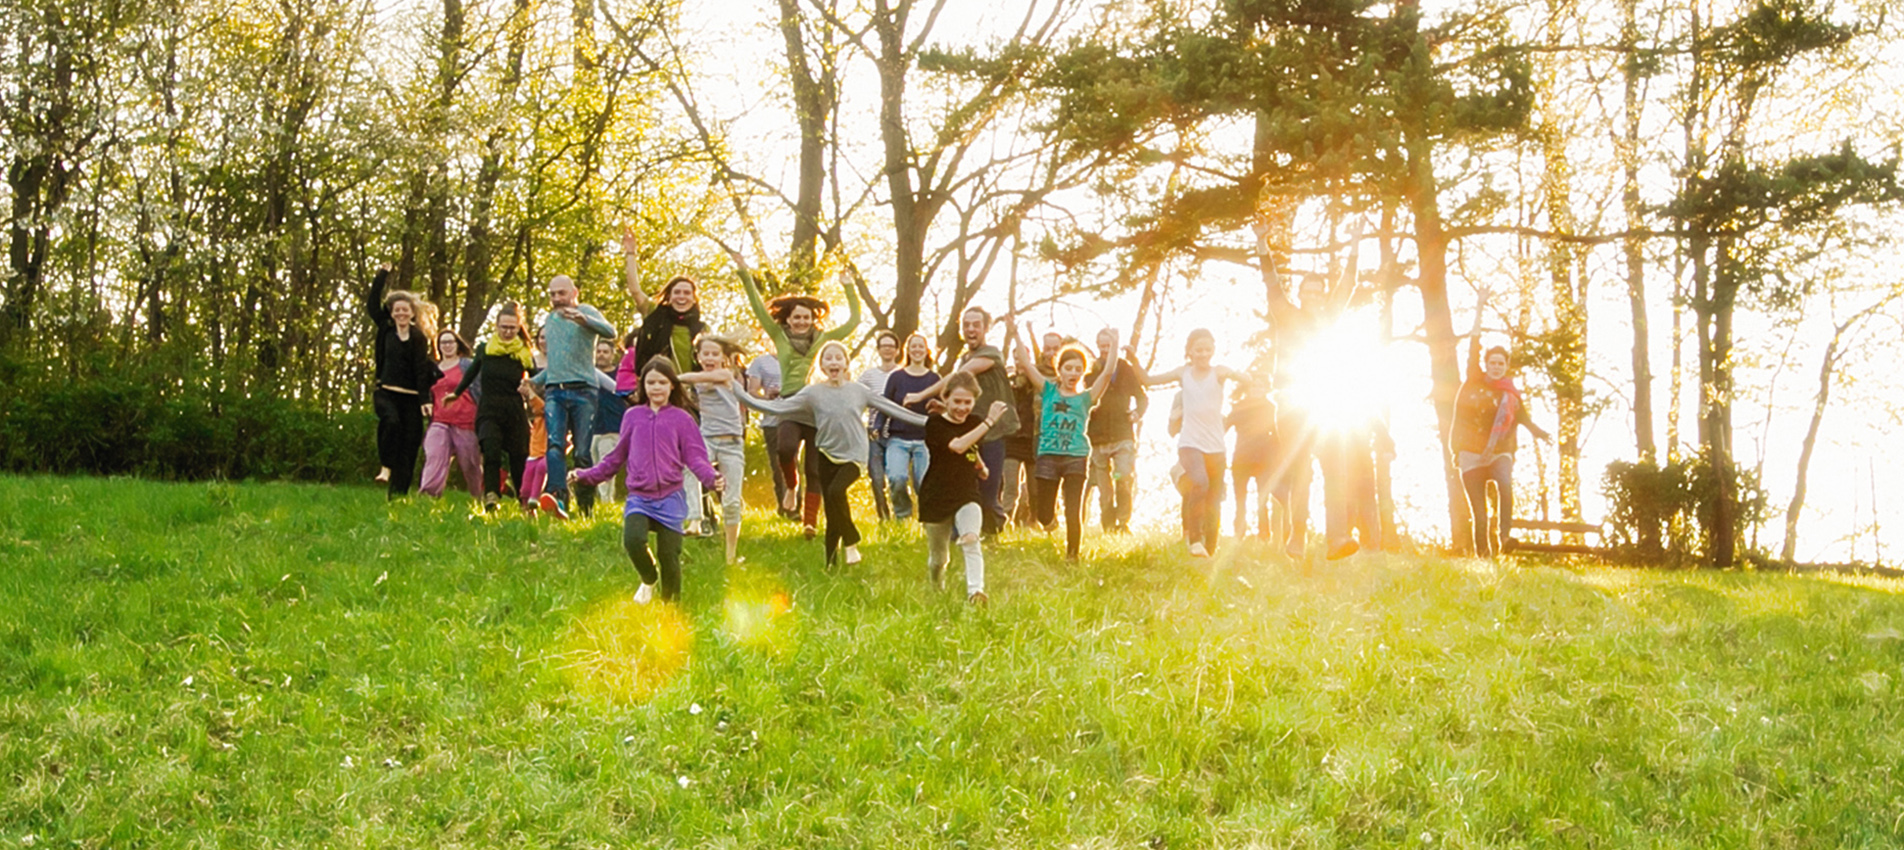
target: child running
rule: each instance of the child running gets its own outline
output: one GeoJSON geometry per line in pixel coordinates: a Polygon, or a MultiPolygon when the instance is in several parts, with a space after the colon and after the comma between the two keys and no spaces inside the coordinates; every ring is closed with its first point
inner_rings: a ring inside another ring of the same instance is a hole
{"type": "Polygon", "coordinates": [[[1096,382],[1087,390],[1080,387],[1088,367],[1086,351],[1075,345],[1066,345],[1056,353],[1056,380],[1048,378],[1034,366],[1030,350],[1021,343],[1016,350],[1018,371],[1027,377],[1039,398],[1039,434],[1033,470],[1037,522],[1048,532],[1055,527],[1057,498],[1061,489],[1065,504],[1066,561],[1078,561],[1082,525],[1083,489],[1089,466],[1090,447],[1086,433],[1088,414],[1116,374],[1116,359],[1100,372],[1096,382]]]}
{"type": "Polygon", "coordinates": [[[658,355],[643,366],[641,373],[641,398],[644,403],[630,408],[622,419],[617,446],[595,466],[570,473],[569,485],[592,486],[612,477],[618,471],[625,471],[627,495],[625,503],[623,545],[643,581],[633,598],[644,605],[654,597],[657,581],[663,601],[678,601],[681,581],[680,558],[687,507],[683,486],[684,467],[710,488],[721,488],[722,476],[709,464],[706,449],[690,409],[685,390],[670,359],[658,355]],[[647,543],[651,528],[657,537],[656,554],[651,556],[647,543]]]}
{"type": "Polygon", "coordinates": [[[825,378],[777,401],[767,401],[737,392],[736,397],[752,409],[782,417],[784,423],[797,422],[813,429],[817,451],[818,479],[826,517],[825,540],[825,563],[832,566],[842,545],[846,565],[859,564],[861,557],[857,547],[861,537],[849,511],[848,492],[868,454],[869,445],[863,416],[869,406],[897,420],[924,426],[927,418],[870,391],[863,385],[846,379],[848,356],[844,343],[830,339],[819,348],[817,361],[825,378]]]}
{"type": "Polygon", "coordinates": [[[1186,340],[1187,364],[1149,378],[1147,385],[1181,383],[1182,425],[1178,433],[1179,461],[1184,473],[1179,486],[1182,497],[1182,528],[1190,556],[1202,558],[1214,554],[1219,535],[1225,461],[1223,381],[1249,384],[1248,377],[1228,367],[1211,364],[1215,351],[1214,335],[1206,328],[1193,329],[1186,340]]]}
{"type": "Polygon", "coordinates": [[[957,372],[947,377],[942,394],[946,410],[927,419],[924,431],[929,460],[919,498],[918,515],[928,537],[928,573],[935,588],[943,588],[943,570],[949,562],[951,541],[956,537],[962,553],[969,603],[981,606],[987,604],[981,537],[983,523],[980,484],[990,473],[979,456],[978,444],[1010,407],[1003,401],[994,401],[983,419],[970,417],[980,391],[976,377],[968,372],[957,372]]]}
{"type": "Polygon", "coordinates": [[[700,431],[711,459],[723,478],[720,510],[724,533],[725,563],[737,563],[737,546],[743,513],[742,488],[745,466],[744,421],[738,394],[732,385],[738,372],[736,365],[743,352],[735,342],[716,334],[705,333],[694,342],[699,371],[681,374],[680,379],[694,390],[700,417],[700,431]]]}

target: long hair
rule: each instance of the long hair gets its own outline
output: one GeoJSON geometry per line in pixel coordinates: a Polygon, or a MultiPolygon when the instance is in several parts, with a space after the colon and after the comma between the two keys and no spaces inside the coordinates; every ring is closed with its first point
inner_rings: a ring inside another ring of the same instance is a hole
{"type": "Polygon", "coordinates": [[[668,399],[668,405],[681,408],[693,415],[696,411],[696,407],[678,376],[678,371],[672,359],[664,355],[658,355],[649,359],[641,368],[638,393],[641,404],[647,404],[646,379],[650,373],[659,372],[669,380],[671,386],[668,399]]]}
{"type": "Polygon", "coordinates": [[[827,316],[830,310],[828,303],[812,296],[790,294],[778,296],[768,303],[768,312],[775,322],[785,326],[795,308],[804,306],[812,312],[814,325],[816,330],[827,316]]]}
{"type": "Polygon", "coordinates": [[[1059,348],[1053,360],[1053,368],[1061,368],[1065,360],[1076,359],[1088,371],[1090,361],[1088,352],[1077,343],[1069,343],[1059,348]]]}
{"type": "Polygon", "coordinates": [[[422,332],[433,350],[435,345],[437,308],[417,293],[406,290],[397,290],[386,293],[382,305],[386,312],[395,303],[399,301],[407,302],[412,307],[413,325],[422,332]]]}
{"type": "Polygon", "coordinates": [[[444,359],[445,355],[440,349],[440,338],[446,334],[454,338],[455,343],[455,356],[462,357],[471,357],[471,349],[467,342],[454,330],[446,328],[433,335],[432,340],[437,349],[437,359],[444,359]]]}
{"type": "Polygon", "coordinates": [[[902,347],[902,366],[911,367],[913,363],[909,353],[911,340],[917,339],[925,343],[925,352],[921,364],[930,370],[933,363],[933,353],[930,340],[925,334],[916,332],[909,336],[902,347]]]}

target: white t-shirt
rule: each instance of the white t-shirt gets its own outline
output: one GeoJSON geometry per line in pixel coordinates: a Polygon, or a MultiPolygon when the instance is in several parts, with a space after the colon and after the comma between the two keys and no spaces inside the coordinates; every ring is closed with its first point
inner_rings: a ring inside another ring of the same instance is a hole
{"type": "Polygon", "coordinates": [[[1208,453],[1223,454],[1225,450],[1223,415],[1223,380],[1213,366],[1200,378],[1194,369],[1186,368],[1181,374],[1180,379],[1183,414],[1181,430],[1178,436],[1178,447],[1208,453]]]}

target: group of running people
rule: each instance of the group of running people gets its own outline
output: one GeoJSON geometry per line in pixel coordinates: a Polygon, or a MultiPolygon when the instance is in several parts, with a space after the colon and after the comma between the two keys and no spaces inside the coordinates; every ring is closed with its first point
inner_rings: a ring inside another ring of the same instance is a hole
{"type": "MultiPolygon", "coordinates": [[[[561,275],[547,284],[549,307],[534,330],[517,302],[500,306],[488,337],[472,347],[453,331],[433,328],[434,308],[412,292],[387,291],[388,267],[377,272],[365,305],[376,328],[373,369],[380,473],[392,499],[409,493],[419,450],[424,454],[421,492],[441,496],[453,461],[471,493],[492,513],[510,493],[526,511],[561,518],[614,499],[614,478],[623,478],[624,548],[642,578],[636,600],[679,598],[683,537],[713,536],[701,489],[717,493],[726,561],[738,559],[748,410],[758,414],[780,515],[822,539],[826,565],[859,563],[861,537],[848,500],[850,487],[869,471],[880,519],[919,520],[926,530],[928,575],[940,586],[955,541],[962,554],[968,600],[986,603],[982,540],[1014,521],[1055,532],[1062,500],[1066,560],[1079,559],[1086,484],[1098,490],[1104,529],[1129,530],[1139,425],[1148,407],[1147,388],[1177,384],[1169,425],[1179,447],[1174,468],[1186,552],[1200,558],[1215,554],[1226,471],[1236,491],[1235,533],[1247,534],[1249,487],[1256,485],[1256,532],[1303,556],[1312,458],[1323,466],[1329,559],[1382,543],[1373,483],[1374,453],[1393,450],[1378,422],[1317,430],[1292,406],[1277,407],[1267,382],[1214,362],[1217,342],[1208,329],[1190,332],[1182,366],[1148,375],[1109,327],[1095,335],[1095,353],[1053,332],[1034,351],[1032,330],[971,306],[960,317],[962,356],[941,375],[926,336],[875,332],[879,365],[852,375],[849,345],[862,314],[855,286],[845,287],[848,316],[829,329],[830,304],[805,294],[766,298],[745,259],[732,253],[736,272],[771,350],[748,358],[743,340],[711,331],[702,320],[696,280],[675,275],[651,298],[643,288],[639,243],[623,234],[625,287],[643,318],[624,336],[561,275]],[[988,337],[1002,323],[1009,355],[988,337]],[[1225,449],[1229,430],[1237,431],[1234,457],[1225,449]]],[[[1510,528],[1514,431],[1532,425],[1498,348],[1481,358],[1477,332],[1450,442],[1474,508],[1476,552],[1496,552],[1487,521],[1487,483],[1497,488],[1501,539],[1510,528]]],[[[1314,324],[1331,296],[1304,287],[1302,309],[1275,317],[1297,330],[1314,324]]]]}

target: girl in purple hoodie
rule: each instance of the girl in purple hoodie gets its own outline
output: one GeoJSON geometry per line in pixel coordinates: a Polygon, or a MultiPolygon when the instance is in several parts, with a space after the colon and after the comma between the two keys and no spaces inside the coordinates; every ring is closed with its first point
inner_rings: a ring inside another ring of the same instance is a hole
{"type": "Polygon", "coordinates": [[[683,470],[691,471],[708,489],[720,490],[723,480],[709,462],[705,445],[672,361],[665,357],[656,357],[641,368],[641,404],[629,408],[622,418],[617,446],[594,466],[570,473],[570,484],[592,486],[612,477],[618,471],[625,471],[627,492],[623,545],[643,581],[633,598],[644,605],[653,598],[658,580],[662,600],[673,601],[679,599],[681,577],[680,564],[684,521],[689,511],[683,489],[683,470]],[[646,545],[651,527],[657,537],[658,568],[646,545]]]}

